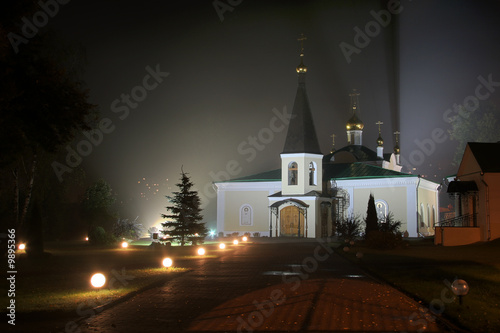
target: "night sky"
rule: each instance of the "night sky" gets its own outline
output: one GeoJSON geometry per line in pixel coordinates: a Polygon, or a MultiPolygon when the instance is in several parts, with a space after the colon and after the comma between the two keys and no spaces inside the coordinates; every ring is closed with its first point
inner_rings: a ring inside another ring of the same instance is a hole
{"type": "Polygon", "coordinates": [[[221,13],[214,8],[214,1],[121,1],[73,0],[62,7],[47,25],[86,50],[85,80],[91,93],[91,102],[99,105],[101,117],[110,119],[113,128],[82,162],[91,179],[103,178],[109,182],[132,218],[138,215],[146,226],[159,222],[167,202],[164,196],[174,191],[182,169],[190,175],[203,200],[205,221],[210,229],[215,227],[216,200],[211,185],[214,176],[221,176],[228,168],[234,178],[278,168],[287,128],[279,116],[292,109],[297,83],[295,68],[299,63],[299,34],[306,34],[304,61],[308,68],[306,85],[320,145],[324,155],[330,151],[332,133],[336,134],[336,148],[347,145],[345,125],[350,116],[348,93],[355,87],[360,93],[360,117],[365,125],[363,144],[375,151],[377,134],[376,122],[381,120],[386,153],[391,151],[394,144],[392,132],[401,130],[401,151],[409,169],[439,183],[444,176],[457,172],[450,162],[457,144],[445,138],[449,124],[444,120],[446,111],[470,96],[475,96],[480,76],[491,83],[487,102],[499,103],[500,95],[500,28],[498,21],[500,10],[499,2],[453,0],[441,1],[407,0],[399,2],[391,1],[218,1],[232,9],[221,13]],[[128,105],[121,96],[134,93],[141,99],[128,105]],[[347,59],[339,45],[347,45],[357,50],[347,59]],[[358,30],[365,32],[369,26],[369,40],[355,39],[358,30]],[[144,83],[144,77],[154,71],[161,72],[155,81],[152,77],[144,83]],[[252,143],[252,137],[259,139],[259,133],[265,142],[252,143]],[[438,143],[428,141],[441,132],[438,143]],[[415,141],[427,143],[422,149],[415,141]],[[377,24],[375,15],[383,22],[377,24]]]}

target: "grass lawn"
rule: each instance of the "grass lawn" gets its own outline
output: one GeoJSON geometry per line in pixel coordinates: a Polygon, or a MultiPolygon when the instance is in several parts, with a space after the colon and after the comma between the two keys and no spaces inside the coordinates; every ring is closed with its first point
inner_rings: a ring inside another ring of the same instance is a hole
{"type": "MultiPolygon", "coordinates": [[[[128,248],[124,249],[117,246],[91,246],[87,243],[82,241],[54,243],[46,243],[45,250],[50,254],[42,258],[28,258],[23,251],[16,254],[16,282],[15,299],[17,312],[48,311],[76,312],[102,305],[129,293],[138,290],[154,283],[164,281],[189,269],[200,256],[196,253],[197,247],[188,246],[182,247],[175,246],[158,249],[148,247],[146,243],[138,245],[131,244],[128,248]],[[100,272],[107,276],[107,284],[98,290],[94,290],[90,283],[91,274],[100,272]],[[168,268],[162,267],[162,259],[168,257],[173,258],[173,267],[168,268]]],[[[204,257],[208,258],[217,256],[220,252],[216,244],[203,244],[207,252],[204,257]]],[[[9,300],[5,292],[0,297],[1,304],[8,304],[9,300]]]]}
{"type": "Polygon", "coordinates": [[[462,246],[448,247],[436,246],[429,240],[410,241],[408,248],[389,250],[376,250],[363,247],[362,243],[351,245],[348,252],[343,251],[344,244],[339,244],[337,251],[350,260],[359,264],[374,275],[383,279],[418,299],[435,314],[449,319],[461,326],[473,332],[500,332],[500,240],[484,243],[462,246]],[[457,278],[467,281],[470,289],[469,294],[463,297],[461,306],[448,287],[457,278]],[[363,254],[362,258],[355,257],[358,252],[363,254]]]}

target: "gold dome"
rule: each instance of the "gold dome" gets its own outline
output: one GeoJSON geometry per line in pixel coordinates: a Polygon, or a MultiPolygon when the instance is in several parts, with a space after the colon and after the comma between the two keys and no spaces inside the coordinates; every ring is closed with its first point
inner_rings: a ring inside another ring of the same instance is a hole
{"type": "Polygon", "coordinates": [[[303,61],[303,57],[304,55],[305,54],[301,53],[300,58],[301,60],[299,65],[298,65],[296,69],[297,73],[305,73],[307,72],[307,68],[304,64],[303,61]]]}
{"type": "Polygon", "coordinates": [[[346,129],[349,130],[363,130],[364,126],[363,122],[355,115],[357,114],[353,114],[353,115],[348,121],[346,125],[346,129]]]}
{"type": "Polygon", "coordinates": [[[400,154],[400,149],[399,145],[396,145],[394,148],[394,153],[398,155],[400,154]]]}
{"type": "Polygon", "coordinates": [[[382,147],[384,142],[380,134],[379,135],[379,136],[377,140],[377,143],[378,147],[382,147]]]}

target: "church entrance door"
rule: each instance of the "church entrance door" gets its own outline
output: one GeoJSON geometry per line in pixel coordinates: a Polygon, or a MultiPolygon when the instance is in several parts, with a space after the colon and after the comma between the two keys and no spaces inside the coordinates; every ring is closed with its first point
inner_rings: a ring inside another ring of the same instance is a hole
{"type": "Polygon", "coordinates": [[[280,236],[299,237],[304,237],[304,215],[299,208],[299,207],[291,205],[283,208],[280,212],[280,236]]]}

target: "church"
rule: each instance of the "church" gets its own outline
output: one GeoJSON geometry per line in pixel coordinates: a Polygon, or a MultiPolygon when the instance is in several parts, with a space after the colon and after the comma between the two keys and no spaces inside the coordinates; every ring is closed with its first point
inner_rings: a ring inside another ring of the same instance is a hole
{"type": "Polygon", "coordinates": [[[317,137],[306,91],[306,67],[303,60],[304,53],[302,48],[299,65],[296,69],[298,77],[298,86],[284,147],[281,153],[281,168],[239,178],[214,183],[217,195],[217,232],[225,235],[236,233],[241,235],[245,233],[271,237],[295,237],[318,238],[334,236],[336,222],[354,216],[364,219],[370,194],[374,196],[379,221],[383,221],[389,212],[402,223],[400,231],[407,237],[420,237],[434,235],[434,227],[439,218],[438,191],[439,185],[416,175],[401,172],[399,141],[399,132],[395,132],[396,144],[392,153],[384,154],[379,121],[379,135],[375,151],[363,145],[362,138],[364,123],[358,118],[359,94],[355,89],[350,95],[352,115],[346,124],[347,146],[337,150],[333,149],[326,155],[322,155],[317,137]]]}

